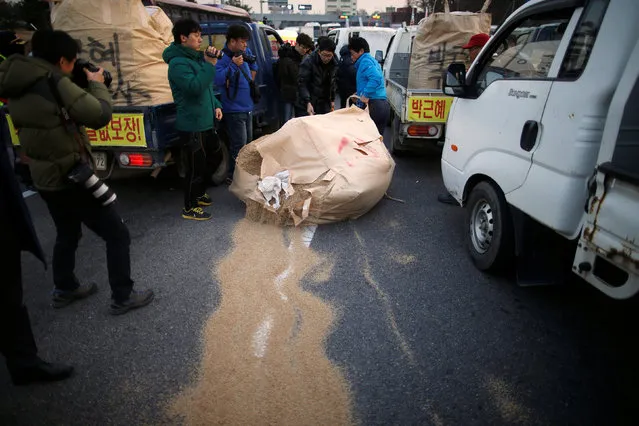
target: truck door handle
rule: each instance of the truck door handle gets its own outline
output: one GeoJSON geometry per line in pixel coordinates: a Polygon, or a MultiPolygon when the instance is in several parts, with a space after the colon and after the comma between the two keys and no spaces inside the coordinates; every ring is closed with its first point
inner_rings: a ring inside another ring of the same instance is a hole
{"type": "Polygon", "coordinates": [[[538,122],[533,120],[528,120],[524,125],[522,131],[520,142],[520,146],[524,151],[530,152],[534,146],[536,142],[539,127],[538,122]]]}

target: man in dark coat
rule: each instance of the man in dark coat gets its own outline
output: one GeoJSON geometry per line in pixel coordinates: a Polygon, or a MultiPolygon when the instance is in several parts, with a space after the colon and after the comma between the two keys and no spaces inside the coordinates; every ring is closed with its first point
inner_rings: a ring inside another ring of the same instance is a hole
{"type": "Polygon", "coordinates": [[[357,73],[348,45],[344,45],[340,51],[340,59],[336,78],[338,91],[340,98],[340,105],[342,109],[346,107],[348,97],[357,93],[356,80],[356,73],[357,73]]]}
{"type": "Polygon", "coordinates": [[[331,40],[327,38],[321,40],[317,49],[305,58],[300,65],[298,82],[299,88],[299,92],[298,101],[296,107],[296,116],[301,116],[328,113],[334,109],[334,101],[336,93],[336,81],[337,61],[335,58],[335,43],[331,40]]]}
{"type": "Polygon", "coordinates": [[[3,144],[0,148],[0,225],[3,229],[0,233],[0,270],[3,277],[2,281],[0,303],[0,352],[4,355],[13,383],[17,385],[24,385],[36,382],[57,381],[68,378],[72,373],[73,367],[45,362],[37,356],[37,347],[35,343],[27,310],[23,303],[23,294],[21,274],[21,251],[30,251],[44,263],[44,256],[20,189],[14,175],[6,148],[3,144]]]}
{"type": "Polygon", "coordinates": [[[295,46],[285,43],[279,50],[279,58],[277,70],[277,80],[281,98],[283,102],[283,124],[294,117],[294,106],[297,101],[298,95],[298,81],[300,64],[309,52],[313,50],[313,40],[306,34],[303,33],[298,35],[295,46]]]}

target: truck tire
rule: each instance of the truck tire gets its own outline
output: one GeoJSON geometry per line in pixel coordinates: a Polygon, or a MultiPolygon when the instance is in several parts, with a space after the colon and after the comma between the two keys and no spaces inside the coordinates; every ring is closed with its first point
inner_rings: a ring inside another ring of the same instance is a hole
{"type": "Polygon", "coordinates": [[[401,151],[397,147],[399,144],[399,131],[401,124],[399,117],[395,114],[393,114],[391,122],[391,136],[388,145],[389,152],[393,155],[401,155],[401,151]]]}
{"type": "Polygon", "coordinates": [[[466,215],[465,224],[467,232],[467,244],[472,261],[479,270],[486,271],[499,271],[512,264],[514,257],[514,233],[511,215],[503,194],[496,185],[486,181],[482,181],[472,188],[466,204],[466,215]]]}

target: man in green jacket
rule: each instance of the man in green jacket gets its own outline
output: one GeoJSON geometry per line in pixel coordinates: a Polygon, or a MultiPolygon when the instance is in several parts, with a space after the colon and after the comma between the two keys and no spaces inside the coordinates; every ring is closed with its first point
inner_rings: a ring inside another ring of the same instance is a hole
{"type": "Polygon", "coordinates": [[[180,135],[183,155],[186,160],[186,170],[184,182],[184,207],[182,213],[182,218],[194,220],[207,220],[211,218],[211,214],[203,210],[201,206],[210,206],[212,202],[210,196],[205,192],[207,179],[206,174],[216,170],[222,161],[222,149],[215,130],[215,120],[222,120],[222,106],[215,96],[213,88],[218,51],[212,47],[208,47],[206,53],[199,51],[202,41],[200,24],[191,19],[183,19],[176,22],[173,29],[174,42],[163,53],[163,59],[169,65],[168,77],[174,100],[177,107],[177,117],[175,126],[180,135]]]}
{"type": "Polygon", "coordinates": [[[84,128],[100,129],[109,123],[112,114],[111,97],[105,85],[102,70],[92,73],[85,69],[89,83],[86,92],[70,80],[80,47],[65,31],[35,31],[32,40],[32,57],[13,55],[0,64],[0,97],[8,98],[8,109],[19,134],[21,146],[30,161],[30,168],[35,186],[46,203],[56,226],[57,234],[52,261],[54,282],[53,307],[60,308],[94,293],[98,289],[94,283],[80,284],[74,273],[75,255],[80,237],[82,223],[105,240],[107,249],[107,265],[112,295],[110,311],[115,316],[146,305],[154,299],[152,290],[134,291],[130,273],[130,235],[113,203],[103,205],[92,192],[67,177],[81,163],[92,164],[90,144],[84,128]],[[74,126],[67,126],[62,114],[63,107],[74,126]],[[62,105],[55,99],[57,91],[62,105]]]}

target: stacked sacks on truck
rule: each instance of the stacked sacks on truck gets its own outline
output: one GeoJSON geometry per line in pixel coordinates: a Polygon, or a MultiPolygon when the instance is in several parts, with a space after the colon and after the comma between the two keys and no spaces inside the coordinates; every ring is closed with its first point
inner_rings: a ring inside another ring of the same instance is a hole
{"type": "Polygon", "coordinates": [[[65,0],[55,5],[51,13],[51,21],[54,29],[66,31],[80,43],[81,51],[79,56],[110,72],[113,76],[113,83],[110,88],[114,106],[147,106],[173,102],[172,96],[167,77],[168,66],[162,59],[162,52],[173,41],[172,32],[172,23],[166,14],[158,7],[145,7],[140,0],[65,0]]]}
{"type": "Polygon", "coordinates": [[[491,15],[484,12],[477,13],[467,12],[450,12],[446,13],[435,13],[422,20],[419,24],[413,43],[411,54],[408,81],[408,89],[431,89],[440,90],[442,86],[442,78],[448,66],[454,62],[467,62],[467,55],[462,48],[474,34],[490,32],[491,20],[491,15]]]}

